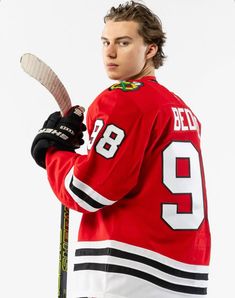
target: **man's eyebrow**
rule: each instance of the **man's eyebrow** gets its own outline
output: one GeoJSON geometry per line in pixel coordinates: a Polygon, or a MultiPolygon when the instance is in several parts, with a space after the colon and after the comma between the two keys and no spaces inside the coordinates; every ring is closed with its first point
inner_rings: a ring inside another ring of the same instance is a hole
{"type": "MultiPolygon", "coordinates": [[[[132,40],[133,39],[129,36],[123,36],[115,38],[115,40],[128,39],[132,40]]],[[[101,36],[101,40],[107,40],[105,41],[109,40],[109,39],[103,36],[101,36]]]]}

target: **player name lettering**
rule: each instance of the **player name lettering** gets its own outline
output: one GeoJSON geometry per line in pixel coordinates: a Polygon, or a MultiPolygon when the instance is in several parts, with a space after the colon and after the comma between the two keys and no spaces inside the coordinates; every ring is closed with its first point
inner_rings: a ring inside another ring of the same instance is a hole
{"type": "Polygon", "coordinates": [[[185,108],[180,108],[172,107],[172,111],[174,116],[174,131],[184,131],[191,130],[195,131],[198,130],[198,123],[196,118],[189,109],[185,108]]]}
{"type": "Polygon", "coordinates": [[[68,138],[69,137],[64,134],[54,129],[46,128],[39,130],[39,133],[47,133],[54,134],[58,136],[64,140],[67,140],[68,138]]]}

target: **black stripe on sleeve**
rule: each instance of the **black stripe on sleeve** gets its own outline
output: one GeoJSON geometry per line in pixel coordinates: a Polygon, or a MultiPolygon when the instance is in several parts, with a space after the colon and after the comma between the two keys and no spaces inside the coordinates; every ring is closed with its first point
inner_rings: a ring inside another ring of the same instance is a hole
{"type": "Polygon", "coordinates": [[[73,178],[72,178],[70,183],[69,186],[72,192],[81,199],[91,206],[97,209],[99,209],[104,207],[107,205],[104,205],[96,201],[81,190],[73,185],[73,178]]]}
{"type": "Polygon", "coordinates": [[[75,264],[74,267],[74,271],[87,270],[92,270],[110,272],[114,273],[125,274],[137,277],[152,283],[158,286],[178,292],[200,295],[206,295],[207,293],[207,288],[189,286],[176,284],[165,281],[157,277],[145,272],[131,268],[130,268],[123,266],[110,264],[96,263],[82,263],[80,264],[75,264]]]}
{"type": "Polygon", "coordinates": [[[75,256],[92,256],[111,255],[111,256],[129,260],[135,261],[152,267],[174,276],[196,280],[208,280],[208,274],[206,273],[201,273],[189,272],[177,269],[161,263],[155,260],[146,257],[131,253],[116,249],[112,248],[103,248],[99,249],[89,248],[84,248],[82,249],[77,249],[75,253],[75,256]]]}

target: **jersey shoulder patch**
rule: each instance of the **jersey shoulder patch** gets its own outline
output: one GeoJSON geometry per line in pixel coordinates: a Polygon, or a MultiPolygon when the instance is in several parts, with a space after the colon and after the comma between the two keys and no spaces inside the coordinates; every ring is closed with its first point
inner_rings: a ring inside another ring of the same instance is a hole
{"type": "Polygon", "coordinates": [[[132,81],[133,82],[125,81],[121,81],[120,83],[116,83],[112,85],[109,89],[111,91],[118,89],[119,89],[125,92],[133,91],[137,90],[144,85],[142,82],[138,82],[132,81]]]}

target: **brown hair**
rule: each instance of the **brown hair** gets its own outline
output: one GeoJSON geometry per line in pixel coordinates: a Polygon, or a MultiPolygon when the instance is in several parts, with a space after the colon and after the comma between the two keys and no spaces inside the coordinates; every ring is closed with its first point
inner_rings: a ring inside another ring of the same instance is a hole
{"type": "Polygon", "coordinates": [[[127,1],[125,4],[121,4],[117,7],[112,7],[109,11],[104,18],[105,24],[107,20],[120,21],[136,21],[139,25],[139,33],[143,38],[145,43],[148,44],[154,43],[158,46],[158,50],[156,55],[152,58],[156,69],[163,65],[163,61],[166,57],[162,49],[166,39],[165,33],[163,32],[162,25],[161,21],[158,16],[153,13],[150,9],[143,4],[133,1],[127,1]]]}

